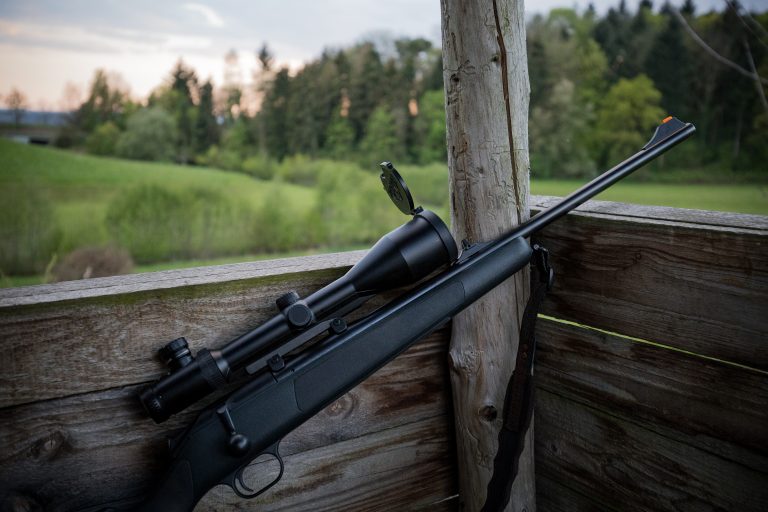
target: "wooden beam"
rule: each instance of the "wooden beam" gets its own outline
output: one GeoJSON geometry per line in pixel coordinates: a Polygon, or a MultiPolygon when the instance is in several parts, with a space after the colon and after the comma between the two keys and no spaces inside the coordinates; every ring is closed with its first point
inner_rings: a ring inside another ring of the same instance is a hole
{"type": "MultiPolygon", "coordinates": [[[[142,495],[148,491],[162,469],[166,436],[190,422],[202,404],[175,417],[161,425],[154,424],[143,412],[136,398],[139,386],[130,386],[5,408],[0,433],[0,506],[3,510],[19,500],[33,504],[46,504],[46,510],[68,510],[142,495]]],[[[402,426],[429,423],[431,431],[425,438],[425,448],[418,447],[398,464],[413,464],[412,470],[402,470],[401,485],[443,490],[453,480],[417,478],[417,474],[427,476],[421,463],[442,475],[453,474],[454,454],[451,418],[444,413],[450,409],[447,371],[443,363],[447,351],[448,331],[441,330],[412,347],[288,436],[280,445],[283,455],[306,454],[298,458],[301,469],[289,468],[293,459],[285,461],[290,474],[305,473],[301,478],[306,485],[285,482],[280,495],[290,504],[316,495],[306,480],[311,473],[317,481],[331,465],[328,454],[337,449],[339,467],[330,469],[344,472],[345,466],[358,464],[349,453],[359,453],[360,444],[344,445],[340,443],[372,435],[367,455],[369,462],[396,452],[398,458],[411,449],[393,440],[402,426]],[[443,436],[439,443],[441,467],[435,467],[434,436],[439,434],[443,436]],[[310,452],[324,447],[322,460],[313,461],[310,452]],[[306,496],[291,497],[289,489],[299,490],[308,490],[306,496]],[[383,435],[392,446],[383,445],[376,432],[390,432],[383,435]]],[[[359,475],[356,483],[376,487],[377,475],[373,471],[359,475]]],[[[438,495],[425,492],[424,498],[443,499],[456,494],[456,487],[438,495]]],[[[359,499],[358,495],[341,493],[336,504],[346,499],[359,499]]],[[[381,484],[394,494],[393,482],[381,484]]],[[[348,485],[349,481],[338,479],[336,487],[348,485]]],[[[409,434],[408,447],[417,441],[409,434]]]]}
{"type": "Polygon", "coordinates": [[[768,421],[768,375],[762,373],[577,326],[541,319],[538,327],[539,345],[537,368],[537,476],[558,483],[542,490],[551,494],[555,487],[566,487],[577,510],[607,509],[612,506],[622,510],[680,510],[682,504],[694,509],[759,510],[768,497],[768,421]]]}
{"type": "MultiPolygon", "coordinates": [[[[529,91],[525,37],[525,20],[522,0],[441,0],[443,55],[452,231],[456,238],[479,242],[494,239],[528,217],[529,171],[527,126],[529,91]]],[[[519,321],[528,295],[527,272],[520,272],[517,276],[498,287],[454,319],[450,356],[456,422],[462,511],[479,511],[483,504],[496,450],[505,389],[513,368],[518,342],[519,321]]],[[[535,511],[535,495],[531,444],[532,429],[526,437],[526,446],[508,509],[535,511]]]]}
{"type": "Polygon", "coordinates": [[[224,512],[234,510],[304,511],[308,512],[348,510],[366,512],[399,510],[430,511],[452,504],[456,506],[456,473],[450,419],[443,415],[346,440],[332,445],[285,457],[286,471],[283,479],[269,492],[245,504],[228,489],[219,487],[208,494],[196,509],[224,512]]]}
{"type": "Polygon", "coordinates": [[[768,262],[768,217],[592,202],[549,227],[536,237],[551,251],[556,273],[555,287],[544,304],[545,313],[552,316],[768,371],[768,262]]]}
{"type": "Polygon", "coordinates": [[[204,347],[218,347],[256,326],[277,313],[273,301],[290,289],[306,294],[318,289],[342,274],[362,255],[359,251],[355,253],[252,263],[132,275],[22,288],[0,291],[0,389],[0,407],[146,382],[155,379],[165,371],[155,354],[166,342],[185,335],[194,351],[204,347]]]}
{"type": "Polygon", "coordinates": [[[747,512],[763,512],[768,501],[768,478],[766,474],[747,467],[738,462],[724,459],[712,453],[661,435],[653,429],[602,410],[591,408],[542,389],[537,395],[536,411],[537,417],[537,471],[548,478],[559,482],[580,494],[587,495],[595,502],[611,504],[620,510],[628,512],[698,510],[737,510],[747,512]]]}

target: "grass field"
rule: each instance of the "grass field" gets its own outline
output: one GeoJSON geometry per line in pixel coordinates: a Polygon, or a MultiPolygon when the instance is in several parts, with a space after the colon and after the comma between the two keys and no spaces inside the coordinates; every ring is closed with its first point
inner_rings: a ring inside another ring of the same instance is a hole
{"type": "MultiPolygon", "coordinates": [[[[136,186],[153,184],[177,190],[197,188],[213,190],[254,205],[259,205],[271,189],[266,183],[242,174],[206,168],[95,157],[61,150],[26,146],[0,139],[0,186],[7,191],[17,189],[21,194],[32,186],[52,203],[63,230],[62,250],[67,251],[83,245],[97,245],[107,243],[109,238],[104,225],[104,220],[108,206],[117,196],[136,186]]],[[[287,184],[278,184],[289,202],[285,207],[304,212],[313,203],[314,192],[308,188],[287,184]]]]}
{"type": "MultiPolygon", "coordinates": [[[[768,215],[768,184],[741,184],[737,185],[719,184],[662,184],[642,182],[633,182],[631,177],[598,195],[595,199],[648,205],[667,206],[682,208],[721,211],[768,215]]],[[[532,194],[542,195],[563,196],[580,186],[583,182],[573,181],[546,180],[548,181],[532,181],[532,194]]]]}
{"type": "MultiPolygon", "coordinates": [[[[319,193],[322,184],[316,189],[289,183],[261,181],[243,174],[199,167],[129,161],[83,155],[67,151],[21,145],[0,139],[0,185],[3,197],[19,202],[33,191],[50,204],[61,230],[61,239],[56,251],[59,256],[79,247],[102,245],[112,242],[105,224],[106,213],[115,200],[141,185],[157,185],[172,191],[197,190],[213,191],[231,201],[246,204],[255,209],[279,195],[278,215],[290,215],[311,220],[320,194],[328,194],[328,187],[319,193]]],[[[596,197],[601,200],[768,215],[768,184],[705,185],[665,184],[633,181],[632,177],[596,197]]],[[[339,162],[331,165],[331,171],[343,176],[333,184],[334,201],[359,197],[356,209],[339,206],[334,218],[338,229],[349,230],[370,218],[365,237],[373,239],[390,228],[389,223],[402,221],[401,216],[390,217],[388,201],[383,193],[379,194],[377,174],[358,170],[348,163],[339,162]]],[[[402,166],[401,171],[414,182],[414,196],[436,200],[447,197],[447,183],[433,175],[445,172],[440,165],[425,167],[402,166]]],[[[136,267],[137,272],[251,260],[268,256],[212,251],[210,256],[189,258],[185,261],[148,261],[136,267]]],[[[563,196],[581,186],[581,181],[533,180],[532,193],[540,195],[563,196]]],[[[0,286],[35,284],[41,281],[41,276],[6,276],[0,263],[0,286]]],[[[329,236],[320,251],[361,246],[361,239],[347,241],[329,236]]],[[[317,249],[286,250],[268,257],[307,253],[317,249]]],[[[429,205],[442,215],[447,215],[445,203],[440,206],[429,205]]],[[[302,220],[294,237],[304,237],[302,220]]],[[[315,223],[330,222],[314,218],[315,223]]]]}

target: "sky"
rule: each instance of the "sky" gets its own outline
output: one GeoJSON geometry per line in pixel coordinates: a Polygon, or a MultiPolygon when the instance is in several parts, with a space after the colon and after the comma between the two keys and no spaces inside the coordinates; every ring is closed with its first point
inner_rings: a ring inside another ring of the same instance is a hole
{"type": "MultiPolygon", "coordinates": [[[[201,79],[212,78],[216,84],[223,84],[224,57],[230,49],[237,51],[243,83],[248,84],[256,66],[255,51],[266,41],[280,64],[295,69],[320,55],[323,49],[346,47],[365,38],[379,35],[424,37],[440,45],[440,0],[222,0],[218,1],[154,0],[1,0],[0,5],[0,95],[6,94],[14,87],[22,89],[32,109],[61,110],[73,99],[72,86],[68,98],[64,91],[68,83],[84,94],[95,70],[101,68],[120,75],[128,85],[134,98],[142,99],[161,83],[179,58],[193,67],[201,79]]],[[[526,4],[526,14],[546,13],[553,7],[586,8],[587,0],[529,0],[526,4]]],[[[724,0],[697,0],[698,12],[722,7],[724,0]]],[[[768,0],[741,0],[745,7],[762,11],[768,7],[768,0]]],[[[604,12],[619,0],[591,0],[599,12],[604,12]]],[[[639,0],[628,0],[627,4],[633,11],[639,0]]]]}

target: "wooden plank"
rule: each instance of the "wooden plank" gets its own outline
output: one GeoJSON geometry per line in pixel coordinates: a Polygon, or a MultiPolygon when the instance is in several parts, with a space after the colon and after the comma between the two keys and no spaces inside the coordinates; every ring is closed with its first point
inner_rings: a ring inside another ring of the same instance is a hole
{"type": "MultiPolygon", "coordinates": [[[[195,511],[264,510],[350,510],[373,511],[406,510],[454,510],[457,486],[453,429],[449,416],[442,415],[380,431],[371,432],[327,446],[285,456],[285,473],[282,480],[272,489],[255,500],[242,500],[226,487],[214,487],[196,507],[195,511]]],[[[3,510],[15,511],[44,509],[53,512],[77,509],[88,503],[89,479],[99,477],[99,472],[95,467],[92,472],[82,475],[64,495],[49,494],[46,483],[37,493],[13,491],[2,496],[3,510]],[[44,489],[47,497],[39,497],[44,489]]],[[[128,493],[135,490],[129,481],[128,489],[121,487],[121,481],[114,481],[113,490],[128,493]]],[[[130,499],[110,503],[118,506],[136,502],[130,499]]],[[[252,470],[256,476],[260,469],[258,464],[247,471],[246,478],[252,470]]]]}
{"type": "Polygon", "coordinates": [[[760,500],[768,499],[768,425],[768,375],[649,344],[644,344],[577,326],[540,318],[537,370],[536,439],[537,477],[557,483],[548,491],[554,510],[606,510],[613,506],[622,510],[706,510],[720,508],[727,510],[760,510],[760,500]],[[559,487],[566,487],[570,498],[563,500],[551,496],[559,487]]]}
{"type": "Polygon", "coordinates": [[[265,510],[276,511],[347,511],[435,510],[436,506],[457,494],[456,467],[452,425],[446,416],[440,416],[348,440],[333,445],[286,457],[286,472],[283,479],[269,492],[245,504],[227,488],[218,487],[201,502],[195,511],[265,510]]]}
{"type": "MultiPolygon", "coordinates": [[[[650,219],[681,222],[687,224],[695,224],[760,231],[768,231],[768,216],[760,215],[678,208],[661,206],[642,205],[608,201],[591,200],[578,207],[575,211],[581,213],[589,213],[628,217],[639,219],[650,219]]],[[[531,212],[538,212],[559,202],[563,198],[552,196],[531,196],[531,212]]]]}
{"type": "Polygon", "coordinates": [[[553,292],[545,303],[544,311],[548,315],[684,349],[696,353],[761,369],[768,370],[768,301],[768,230],[712,226],[676,221],[590,213],[575,213],[547,228],[538,239],[551,251],[557,275],[553,292]]]}
{"type": "MultiPolygon", "coordinates": [[[[0,509],[15,501],[44,504],[47,510],[65,510],[143,494],[155,479],[165,453],[164,442],[166,435],[192,420],[195,411],[188,411],[159,426],[146,418],[135,398],[137,387],[133,386],[6,408],[0,431],[0,509]]],[[[288,455],[301,453],[327,446],[366,435],[438,418],[446,424],[439,428],[452,433],[452,427],[444,413],[450,408],[448,396],[449,382],[444,362],[449,334],[443,330],[411,348],[287,437],[281,445],[281,452],[288,455]]],[[[452,446],[446,433],[444,446],[452,446]]],[[[420,453],[410,457],[415,461],[424,454],[420,453]]]]}
{"type": "Polygon", "coordinates": [[[622,511],[738,510],[745,512],[763,512],[768,501],[768,475],[741,464],[667,437],[610,413],[588,407],[541,388],[537,395],[536,416],[536,463],[539,474],[557,482],[567,482],[567,486],[575,492],[589,496],[594,502],[613,504],[622,511]]]}
{"type": "Polygon", "coordinates": [[[536,480],[537,500],[537,510],[544,512],[591,512],[595,511],[608,512],[618,512],[622,511],[621,504],[617,503],[609,504],[596,502],[593,496],[579,493],[570,488],[562,482],[553,480],[542,474],[537,466],[536,480]]]}
{"type": "MultiPolygon", "coordinates": [[[[273,300],[292,288],[303,295],[315,291],[343,273],[343,268],[322,269],[285,275],[262,272],[253,266],[248,278],[241,274],[223,273],[223,281],[204,284],[186,277],[165,280],[158,278],[158,289],[147,289],[132,282],[122,288],[123,294],[110,292],[100,296],[80,290],[87,298],[63,300],[70,293],[57,291],[58,284],[46,287],[50,292],[36,298],[38,304],[0,308],[0,407],[136,384],[156,379],[166,371],[155,357],[156,351],[167,342],[182,335],[187,337],[193,352],[205,347],[217,348],[277,313],[273,300]],[[56,301],[46,300],[48,296],[57,297],[56,301]]],[[[392,297],[391,293],[378,298],[374,305],[392,297]]],[[[99,282],[93,284],[101,290],[99,282]]],[[[149,275],[142,278],[152,281],[149,275]]]]}
{"type": "Polygon", "coordinates": [[[0,289],[0,308],[4,308],[83,299],[95,297],[100,298],[113,295],[123,295],[146,291],[154,291],[224,283],[230,282],[259,280],[274,278],[290,281],[297,275],[321,271],[330,271],[335,274],[341,274],[363,257],[367,251],[344,252],[213,266],[134,274],[65,282],[60,283],[0,289]]]}
{"type": "Polygon", "coordinates": [[[541,318],[537,326],[539,343],[537,370],[538,387],[593,408],[598,408],[653,429],[667,437],[694,446],[768,475],[768,389],[768,374],[745,369],[579,327],[541,318]]]}

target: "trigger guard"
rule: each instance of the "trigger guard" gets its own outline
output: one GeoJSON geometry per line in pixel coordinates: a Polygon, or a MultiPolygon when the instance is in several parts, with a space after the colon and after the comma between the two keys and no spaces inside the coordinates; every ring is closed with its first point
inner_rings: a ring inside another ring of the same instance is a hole
{"type": "Polygon", "coordinates": [[[243,477],[244,472],[253,462],[244,465],[236,471],[228,485],[238,497],[245,499],[253,499],[267,491],[272,487],[282,478],[284,471],[284,463],[279,453],[277,444],[258,455],[270,454],[277,460],[280,466],[278,475],[269,483],[257,491],[255,491],[244,482],[243,477]],[[247,491],[245,493],[241,488],[247,491]]]}

